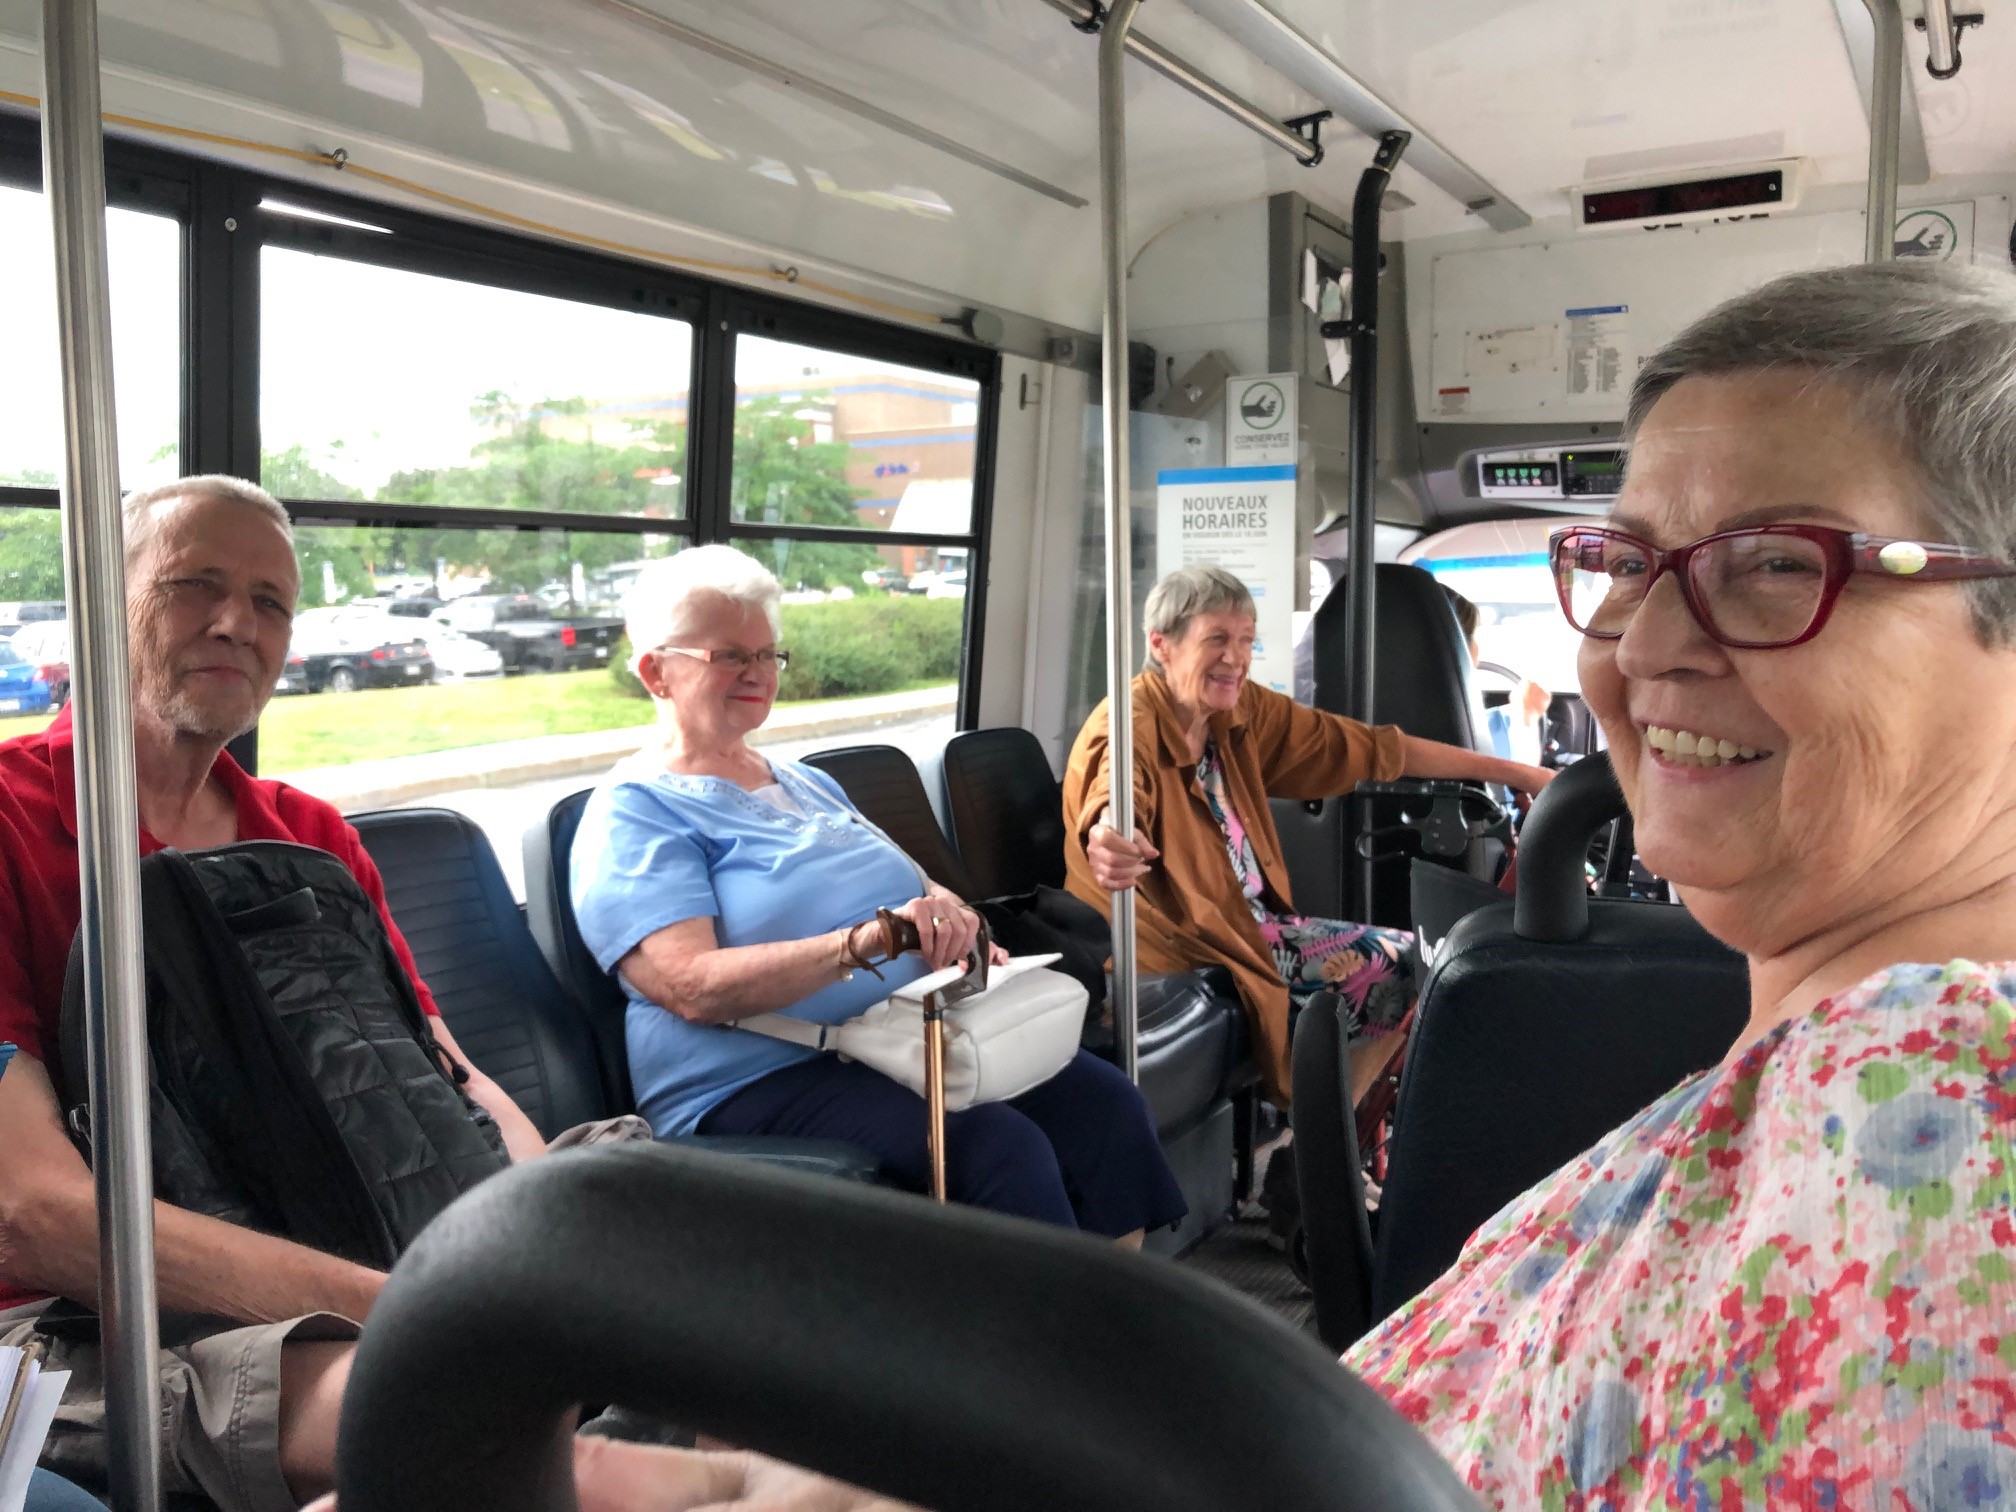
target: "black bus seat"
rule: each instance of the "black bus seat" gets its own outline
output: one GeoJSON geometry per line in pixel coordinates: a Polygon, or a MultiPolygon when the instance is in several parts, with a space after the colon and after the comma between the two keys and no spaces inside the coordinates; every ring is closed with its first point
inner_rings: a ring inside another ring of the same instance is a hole
{"type": "MultiPolygon", "coordinates": [[[[465,816],[439,808],[360,814],[351,820],[383,878],[389,905],[457,1043],[475,1064],[508,1093],[548,1140],[570,1126],[633,1111],[622,1060],[616,1063],[624,1084],[617,1090],[582,1004],[555,975],[512,898],[487,836],[465,816]]],[[[880,1165],[866,1150],[832,1141],[705,1137],[692,1141],[715,1153],[748,1156],[823,1175],[872,1180],[880,1165]]]]}
{"type": "Polygon", "coordinates": [[[1297,1017],[1291,1053],[1294,1111],[1294,1165],[1300,1208],[1301,1268],[1313,1296],[1316,1333],[1330,1349],[1340,1353],[1369,1328],[1373,1256],[1354,1113],[1349,1101],[1349,1049],[1335,996],[1324,992],[1313,997],[1297,1017]]]}
{"type": "Polygon", "coordinates": [[[803,762],[833,777],[859,812],[880,829],[938,884],[966,900],[997,895],[979,888],[945,838],[915,763],[898,747],[873,744],[834,748],[807,755],[803,762]]]}
{"type": "Polygon", "coordinates": [[[1018,726],[961,732],[947,740],[938,763],[942,801],[951,841],[983,897],[1024,894],[1040,886],[1063,888],[1066,877],[1062,792],[1039,738],[1018,726]]]}
{"type": "MultiPolygon", "coordinates": [[[[1230,1096],[1245,1054],[1243,1015],[1226,973],[1142,973],[1137,988],[1137,1073],[1166,1154],[1186,1194],[1192,1212],[1173,1238],[1151,1237],[1151,1245],[1184,1248],[1217,1227],[1233,1207],[1241,1174],[1241,1120],[1230,1096]]],[[[936,881],[955,876],[969,884],[961,896],[1002,897],[986,885],[1013,872],[982,842],[978,869],[952,848],[939,827],[921,776],[908,754],[892,746],[858,746],[812,754],[805,762],[833,775],[864,815],[899,842],[936,881]]],[[[1026,834],[1042,835],[1045,819],[1056,847],[1055,874],[1062,876],[1061,792],[1051,778],[1046,786],[1025,776],[1003,792],[990,793],[976,786],[946,796],[945,810],[956,815],[962,805],[992,803],[1026,834]]],[[[1024,750],[1036,740],[1024,730],[997,730],[956,735],[947,745],[941,773],[947,784],[966,781],[977,768],[967,757],[990,741],[1024,750]]],[[[1095,1021],[1087,1035],[1087,1048],[1111,1058],[1114,1044],[1095,1021]]],[[[1045,778],[1049,770],[1037,748],[1036,759],[1045,778]]],[[[1022,875],[1048,866],[1041,860],[1022,875]]]]}
{"type": "MultiPolygon", "coordinates": [[[[950,840],[964,869],[983,897],[1010,896],[1045,886],[1062,888],[1065,877],[1062,790],[1035,735],[1016,726],[961,732],[948,740],[936,765],[941,787],[940,805],[951,823],[950,840]]],[[[1216,966],[1180,973],[1142,973],[1137,990],[1141,1058],[1144,1062],[1187,1032],[1164,1001],[1163,982],[1194,977],[1227,1013],[1232,1025],[1219,1092],[1255,1084],[1258,1075],[1250,1057],[1243,1013],[1230,971],[1216,966]]]]}
{"type": "Polygon", "coordinates": [[[462,1050],[515,1101],[547,1140],[575,1124],[610,1116],[611,1107],[596,1045],[580,1013],[554,978],[522,921],[487,837],[466,817],[444,809],[411,809],[355,815],[351,821],[382,876],[390,909],[414,954],[416,965],[462,1050]]]}
{"type": "MultiPolygon", "coordinates": [[[[1142,973],[1137,988],[1137,1051],[1143,1089],[1165,1137],[1192,1122],[1209,1103],[1225,1094],[1235,1078],[1236,1059],[1246,1043],[1234,1026],[1243,1022],[1229,972],[1213,969],[1206,972],[1142,973]]],[[[1050,870],[1043,860],[1012,867],[983,840],[976,867],[938,831],[921,776],[906,753],[891,746],[862,746],[812,754],[805,761],[833,775],[863,814],[903,845],[936,881],[951,874],[971,883],[963,896],[996,897],[1033,889],[1038,880],[1016,888],[989,885],[1050,870]]],[[[1046,785],[1024,779],[991,796],[971,780],[975,769],[965,757],[990,742],[1002,747],[1036,740],[1024,730],[1006,729],[963,733],[947,743],[944,766],[948,813],[989,803],[1008,818],[1003,835],[1016,826],[1042,843],[1045,819],[1056,850],[1055,875],[1062,878],[1061,790],[1052,777],[1046,785]]],[[[1111,1038],[1097,1039],[1090,1046],[1111,1056],[1111,1038]]]]}
{"type": "Polygon", "coordinates": [[[861,1187],[756,1170],[746,1180],[677,1150],[640,1145],[564,1153],[500,1175],[444,1211],[393,1272],[363,1331],[345,1395],[338,1442],[337,1490],[343,1512],[556,1512],[576,1505],[569,1415],[580,1400],[613,1402],[939,1512],[1063,1512],[1152,1507],[1164,1512],[1290,1507],[1309,1512],[1477,1512],[1477,1502],[1417,1431],[1314,1341],[1218,1284],[1067,1233],[970,1209],[940,1207],[861,1187]]]}
{"type": "MultiPolygon", "coordinates": [[[[1465,748],[1484,749],[1488,745],[1474,720],[1469,652],[1447,594],[1431,574],[1410,564],[1378,563],[1375,569],[1376,624],[1373,723],[1395,725],[1415,736],[1465,748]]],[[[1355,832],[1348,798],[1314,803],[1276,802],[1274,812],[1298,910],[1313,916],[1347,918],[1394,927],[1409,926],[1409,856],[1397,853],[1374,863],[1371,904],[1357,897],[1357,865],[1349,850],[1355,832]]],[[[1349,666],[1347,596],[1340,589],[1329,594],[1315,612],[1309,633],[1314,637],[1315,708],[1344,713],[1349,666]]],[[[1493,841],[1479,841],[1464,860],[1472,873],[1489,877],[1502,851],[1493,841]]],[[[1394,800],[1374,800],[1372,824],[1382,826],[1397,823],[1399,808],[1394,800]]]]}
{"type": "MultiPolygon", "coordinates": [[[[1509,1201],[1578,1155],[1689,1075],[1719,1062],[1748,1019],[1748,965],[1675,905],[1588,897],[1584,860],[1591,837],[1623,808],[1606,756],[1597,755],[1564,770],[1537,802],[1522,832],[1518,895],[1510,902],[1490,902],[1456,920],[1428,963],[1395,1113],[1370,1269],[1369,1321],[1385,1318],[1446,1270],[1474,1231],[1509,1201]]],[[[1305,1216],[1314,1203],[1363,1205],[1355,1165],[1350,1170],[1302,1171],[1305,1216]]],[[[1298,1143],[1304,1139],[1302,1098],[1297,1087],[1298,1143]]],[[[1338,1149],[1337,1140],[1318,1137],[1315,1152],[1338,1149]]]]}

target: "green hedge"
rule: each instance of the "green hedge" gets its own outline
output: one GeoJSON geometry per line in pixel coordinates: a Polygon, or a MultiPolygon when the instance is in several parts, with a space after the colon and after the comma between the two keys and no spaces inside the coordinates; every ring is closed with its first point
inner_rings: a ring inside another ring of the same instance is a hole
{"type": "MultiPolygon", "coordinates": [[[[955,680],[959,672],[965,606],[962,600],[874,593],[849,600],[783,606],[783,641],[792,661],[780,684],[780,702],[884,693],[928,679],[955,680]]],[[[610,674],[624,691],[640,698],[646,695],[630,670],[630,647],[625,639],[612,656],[610,674]]]]}

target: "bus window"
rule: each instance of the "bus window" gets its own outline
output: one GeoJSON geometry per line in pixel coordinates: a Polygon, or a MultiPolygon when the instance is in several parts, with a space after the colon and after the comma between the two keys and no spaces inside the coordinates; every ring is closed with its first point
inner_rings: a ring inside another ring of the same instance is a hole
{"type": "Polygon", "coordinates": [[[1430,572],[1441,583],[1479,606],[1478,650],[1481,661],[1498,664],[1557,693],[1579,692],[1576,662],[1581,636],[1561,617],[1548,564],[1546,542],[1549,532],[1572,519],[1502,521],[1464,525],[1424,539],[1403,555],[1403,559],[1430,572]]]}
{"type": "Polygon", "coordinates": [[[786,639],[794,658],[783,688],[786,698],[888,698],[892,721],[871,738],[924,754],[953,730],[975,539],[974,483],[982,387],[970,378],[744,333],[735,342],[736,396],[730,532],[732,543],[773,571],[785,587],[786,639]],[[759,539],[740,533],[751,528],[768,529],[759,539]]]}
{"type": "MultiPolygon", "coordinates": [[[[121,481],[127,489],[173,480],[180,471],[181,389],[181,226],[172,218],[114,207],[107,214],[121,481]]],[[[0,374],[0,486],[56,488],[63,465],[62,385],[58,382],[55,291],[46,211],[40,193],[0,186],[0,345],[7,353],[0,374]]],[[[61,597],[59,568],[55,591],[17,594],[6,583],[8,573],[33,569],[28,562],[8,559],[10,532],[0,526],[0,597],[61,597]]]]}
{"type": "Polygon", "coordinates": [[[682,517],[693,330],[685,321],[267,245],[261,259],[261,372],[262,482],[282,498],[383,501],[456,508],[529,509],[670,519],[682,517]]]}

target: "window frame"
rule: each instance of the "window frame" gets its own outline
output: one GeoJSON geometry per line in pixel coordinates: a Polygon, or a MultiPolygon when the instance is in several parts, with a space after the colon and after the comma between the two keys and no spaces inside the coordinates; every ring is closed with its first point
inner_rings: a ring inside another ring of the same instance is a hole
{"type": "MultiPolygon", "coordinates": [[[[967,551],[968,567],[956,725],[964,730],[977,724],[1002,362],[1000,352],[950,334],[900,325],[685,271],[372,199],[110,135],[106,144],[108,203],[176,216],[182,226],[181,445],[184,476],[217,471],[251,479],[260,477],[260,259],[269,245],[509,290],[688,320],[693,328],[683,506],[680,519],[291,498],[283,499],[297,525],[588,532],[679,537],[691,545],[766,540],[953,547],[967,551]],[[736,339],[745,333],[964,378],[978,384],[972,512],[967,533],[953,536],[839,527],[735,522],[731,507],[736,339]],[[268,196],[386,228],[386,235],[258,209],[268,196]]],[[[40,127],[33,116],[0,106],[0,185],[41,189],[40,127]]],[[[57,490],[0,486],[0,506],[58,508],[57,490]]]]}

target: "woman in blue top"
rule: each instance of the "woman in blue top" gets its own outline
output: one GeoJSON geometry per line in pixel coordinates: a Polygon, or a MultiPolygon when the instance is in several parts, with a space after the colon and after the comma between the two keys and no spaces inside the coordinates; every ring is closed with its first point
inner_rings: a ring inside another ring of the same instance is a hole
{"type": "MultiPolygon", "coordinates": [[[[734,1021],[775,1010],[821,1024],[854,1017],[902,984],[967,958],[977,935],[977,917],[859,815],[830,776],[795,762],[767,760],[746,741],[769,715],[787,653],[777,649],[779,583],[759,565],[731,547],[690,548],[645,568],[625,607],[636,672],[658,706],[662,741],[616,767],[588,804],[573,848],[571,887],[585,942],[626,989],[628,1062],[638,1106],[658,1134],[773,1134],[845,1140],[876,1152],[888,1177],[919,1192],[928,1186],[925,1106],[920,1096],[868,1067],[733,1027],[734,1021]],[[922,948],[871,973],[857,969],[882,957],[881,907],[914,923],[922,948]]],[[[977,1105],[948,1119],[948,1182],[951,1199],[1127,1240],[1180,1219],[1186,1209],[1139,1091],[1113,1067],[1081,1051],[1058,1077],[1009,1103],[977,1105]]]]}

